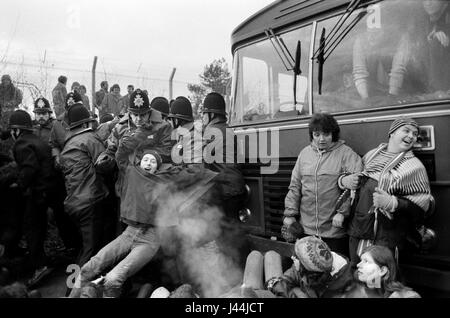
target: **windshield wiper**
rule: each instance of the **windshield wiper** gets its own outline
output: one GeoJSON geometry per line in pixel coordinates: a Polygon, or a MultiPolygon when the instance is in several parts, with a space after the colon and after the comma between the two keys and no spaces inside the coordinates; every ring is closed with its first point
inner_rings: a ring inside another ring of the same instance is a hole
{"type": "MultiPolygon", "coordinates": [[[[360,4],[362,0],[352,0],[348,7],[346,9],[343,15],[341,15],[339,19],[334,26],[328,35],[325,39],[325,43],[324,46],[328,43],[332,42],[332,40],[334,44],[336,34],[338,39],[339,38],[343,35],[339,32],[344,24],[347,20],[360,4]]],[[[314,52],[313,59],[316,59],[321,50],[326,50],[326,48],[321,46],[314,52]]]]}
{"type": "Polygon", "coordinates": [[[324,58],[324,62],[326,61],[331,54],[342,41],[346,36],[354,27],[367,13],[367,11],[361,11],[355,18],[342,32],[338,37],[336,37],[334,41],[328,45],[324,52],[325,57],[324,58]]]}
{"type": "Polygon", "coordinates": [[[294,68],[294,64],[295,62],[291,54],[284,43],[284,41],[278,36],[274,34],[273,30],[269,28],[269,29],[265,30],[265,33],[267,37],[270,41],[280,59],[287,71],[292,71],[294,68]]]}
{"type": "Polygon", "coordinates": [[[345,37],[353,28],[367,13],[367,11],[361,12],[350,24],[346,26],[342,32],[340,31],[346,21],[351,15],[358,7],[363,0],[352,0],[344,13],[339,19],[332,29],[328,36],[325,37],[325,28],[322,29],[322,33],[320,39],[319,48],[315,52],[312,58],[317,60],[318,64],[318,93],[320,96],[322,92],[323,74],[323,67],[325,62],[331,54],[342,41],[345,37]],[[330,43],[328,47],[326,43],[330,43]],[[325,56],[326,52],[328,54],[325,56]]]}
{"type": "Polygon", "coordinates": [[[323,72],[323,68],[325,60],[324,59],[325,39],[325,37],[326,29],[324,28],[323,27],[319,45],[321,49],[320,50],[317,57],[318,67],[318,93],[320,96],[322,92],[323,72]]]}
{"type": "Polygon", "coordinates": [[[293,86],[294,100],[294,108],[297,104],[297,100],[296,98],[297,92],[297,76],[301,75],[302,72],[300,67],[301,57],[301,43],[300,39],[297,43],[295,58],[295,63],[293,71],[294,73],[294,82],[293,86]]]}

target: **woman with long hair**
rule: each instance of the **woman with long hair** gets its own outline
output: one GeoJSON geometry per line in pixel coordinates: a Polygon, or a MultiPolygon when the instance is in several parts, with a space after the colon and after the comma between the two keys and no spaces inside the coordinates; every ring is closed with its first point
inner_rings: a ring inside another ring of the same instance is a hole
{"type": "Polygon", "coordinates": [[[357,269],[355,272],[355,283],[351,289],[345,294],[344,298],[420,298],[420,295],[400,282],[398,278],[398,269],[393,255],[390,249],[386,247],[377,245],[373,245],[364,249],[361,256],[361,260],[357,265],[357,269]]]}

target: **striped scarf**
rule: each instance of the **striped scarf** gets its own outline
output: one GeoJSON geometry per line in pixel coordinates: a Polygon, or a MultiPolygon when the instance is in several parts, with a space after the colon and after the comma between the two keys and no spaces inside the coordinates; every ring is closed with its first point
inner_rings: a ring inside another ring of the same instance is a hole
{"type": "Polygon", "coordinates": [[[415,157],[412,151],[403,152],[398,154],[394,154],[386,152],[387,144],[382,144],[364,156],[363,160],[365,168],[363,174],[378,181],[378,187],[392,195],[400,196],[409,200],[417,205],[425,212],[428,210],[431,198],[431,192],[427,174],[425,168],[418,158],[415,157]]]}
{"type": "MultiPolygon", "coordinates": [[[[387,144],[384,143],[375,149],[369,152],[363,157],[363,161],[365,169],[362,173],[364,175],[378,181],[378,187],[383,190],[392,195],[400,196],[409,200],[419,206],[426,213],[432,199],[427,173],[422,163],[416,158],[411,150],[397,154],[386,152],[387,144]]],[[[375,212],[374,231],[376,237],[378,225],[378,212],[382,213],[387,217],[392,220],[391,213],[382,209],[378,208],[370,211],[375,212]]],[[[373,240],[361,239],[358,244],[356,254],[360,256],[366,247],[373,245],[373,240]]],[[[395,258],[398,264],[398,249],[395,247],[395,258]]]]}

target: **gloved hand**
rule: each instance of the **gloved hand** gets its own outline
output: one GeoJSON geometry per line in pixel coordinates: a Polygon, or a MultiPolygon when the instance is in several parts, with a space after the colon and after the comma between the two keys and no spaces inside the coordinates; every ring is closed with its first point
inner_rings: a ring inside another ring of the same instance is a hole
{"type": "Polygon", "coordinates": [[[360,179],[361,175],[359,173],[355,173],[355,174],[348,175],[342,178],[341,180],[342,186],[344,186],[346,189],[355,190],[359,187],[360,183],[360,179]]]}
{"type": "Polygon", "coordinates": [[[333,218],[332,220],[332,224],[334,227],[341,228],[343,227],[344,217],[344,215],[340,213],[336,213],[333,218]]]}
{"type": "Polygon", "coordinates": [[[99,156],[95,164],[95,167],[98,172],[102,173],[106,173],[110,172],[114,169],[115,163],[116,165],[114,158],[110,157],[109,155],[103,154],[99,156]]]}
{"type": "Polygon", "coordinates": [[[376,189],[375,187],[375,191],[373,194],[373,204],[376,208],[380,208],[385,210],[389,212],[393,212],[396,209],[397,205],[397,201],[395,197],[396,196],[391,195],[385,191],[377,187],[376,189]]]}
{"type": "Polygon", "coordinates": [[[304,232],[302,225],[293,218],[291,217],[286,217],[283,223],[281,230],[282,237],[288,242],[291,243],[295,242],[297,238],[299,238],[304,232]],[[293,223],[292,219],[294,219],[293,223]]]}
{"type": "Polygon", "coordinates": [[[54,166],[56,170],[61,170],[63,169],[62,165],[60,161],[60,156],[58,155],[53,157],[54,159],[54,166]]]}

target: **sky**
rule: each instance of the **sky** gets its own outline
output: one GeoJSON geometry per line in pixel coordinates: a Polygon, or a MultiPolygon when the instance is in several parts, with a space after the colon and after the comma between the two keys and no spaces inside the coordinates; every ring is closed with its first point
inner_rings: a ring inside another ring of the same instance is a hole
{"type": "Polygon", "coordinates": [[[174,80],[174,96],[187,94],[186,83],[198,83],[200,74],[205,65],[224,56],[230,70],[232,66],[231,44],[230,39],[233,29],[246,19],[274,0],[131,0],[124,1],[110,0],[2,0],[0,27],[0,74],[8,73],[17,81],[38,86],[45,97],[49,97],[59,75],[68,75],[68,87],[75,80],[85,85],[91,97],[91,72],[94,56],[97,56],[96,89],[98,89],[100,81],[106,79],[110,84],[117,83],[121,86],[121,94],[125,93],[127,84],[133,84],[137,87],[148,89],[151,96],[160,95],[169,96],[168,82],[172,69],[176,68],[174,80]]]}

